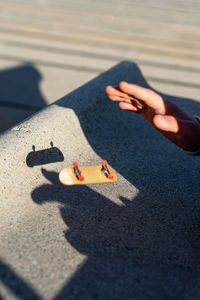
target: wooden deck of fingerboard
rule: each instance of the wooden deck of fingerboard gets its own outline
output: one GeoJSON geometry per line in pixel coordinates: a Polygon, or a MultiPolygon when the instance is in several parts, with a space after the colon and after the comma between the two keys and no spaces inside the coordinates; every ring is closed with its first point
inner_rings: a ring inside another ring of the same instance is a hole
{"type": "Polygon", "coordinates": [[[114,176],[112,177],[114,178],[110,179],[106,176],[102,170],[101,164],[100,166],[85,166],[79,167],[81,174],[84,178],[84,180],[80,181],[76,176],[74,172],[74,168],[73,167],[69,167],[62,169],[59,175],[59,178],[62,184],[69,185],[81,185],[89,184],[106,183],[116,182],[117,178],[115,171],[109,166],[108,166],[110,173],[114,176]]]}

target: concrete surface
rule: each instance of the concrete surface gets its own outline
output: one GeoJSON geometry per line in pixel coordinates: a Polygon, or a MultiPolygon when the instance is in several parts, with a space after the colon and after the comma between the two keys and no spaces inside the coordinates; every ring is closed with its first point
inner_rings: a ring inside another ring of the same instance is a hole
{"type": "Polygon", "coordinates": [[[132,60],[138,64],[148,81],[156,89],[168,94],[200,100],[200,87],[199,83],[200,73],[200,6],[197,0],[184,1],[176,0],[147,0],[143,1],[133,0],[109,0],[105,1],[89,0],[82,1],[78,0],[39,0],[35,1],[13,0],[0,0],[0,109],[5,116],[0,122],[0,132],[10,127],[42,107],[57,100],[123,60],[132,60]]]}
{"type": "MultiPolygon", "coordinates": [[[[199,299],[200,289],[200,226],[200,187],[199,183],[200,167],[199,157],[186,156],[181,150],[166,140],[139,116],[128,112],[122,112],[116,104],[107,99],[104,89],[107,84],[116,85],[121,79],[148,86],[138,66],[130,62],[124,62],[36,114],[29,119],[1,135],[0,140],[0,169],[1,187],[0,210],[0,299],[31,299],[38,300],[60,299],[199,299]],[[76,159],[81,164],[91,165],[99,163],[105,158],[117,172],[118,181],[113,184],[65,187],[58,182],[58,172],[64,167],[70,165],[76,159]],[[35,148],[34,154],[32,148],[33,144],[35,148]]],[[[200,114],[200,103],[192,99],[163,95],[168,99],[175,102],[193,112],[200,114]]]]}

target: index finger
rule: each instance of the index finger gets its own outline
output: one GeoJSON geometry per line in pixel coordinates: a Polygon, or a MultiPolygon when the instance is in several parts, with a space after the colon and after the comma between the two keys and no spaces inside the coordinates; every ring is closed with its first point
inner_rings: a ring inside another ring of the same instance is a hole
{"type": "Polygon", "coordinates": [[[156,113],[164,114],[165,112],[165,107],[163,98],[158,94],[151,90],[134,84],[130,84],[126,82],[120,82],[119,87],[121,91],[132,96],[133,97],[137,98],[139,100],[143,101],[146,105],[155,110],[156,113]]]}
{"type": "MultiPolygon", "coordinates": [[[[132,96],[127,94],[126,92],[121,91],[119,87],[107,86],[105,90],[108,95],[111,96],[116,96],[124,99],[125,101],[126,99],[131,100],[132,98],[132,96]]],[[[120,101],[122,100],[121,98],[120,101]]]]}

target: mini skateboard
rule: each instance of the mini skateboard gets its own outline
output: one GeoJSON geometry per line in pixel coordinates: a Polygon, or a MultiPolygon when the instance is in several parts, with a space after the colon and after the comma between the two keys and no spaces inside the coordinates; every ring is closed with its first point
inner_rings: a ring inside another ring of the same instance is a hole
{"type": "Polygon", "coordinates": [[[69,185],[77,185],[92,184],[99,183],[114,182],[118,179],[117,178],[115,171],[108,165],[106,160],[103,160],[101,165],[95,166],[85,166],[79,167],[78,163],[76,162],[73,163],[73,165],[74,166],[63,168],[59,174],[59,180],[60,180],[62,184],[69,185]]]}

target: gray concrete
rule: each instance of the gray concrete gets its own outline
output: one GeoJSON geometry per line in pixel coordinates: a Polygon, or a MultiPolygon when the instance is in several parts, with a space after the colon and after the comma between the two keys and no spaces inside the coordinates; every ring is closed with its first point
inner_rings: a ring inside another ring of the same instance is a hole
{"type": "MultiPolygon", "coordinates": [[[[147,83],[136,63],[124,62],[36,114],[29,119],[1,135],[0,140],[0,169],[1,187],[0,210],[0,299],[55,299],[199,299],[200,289],[199,283],[200,275],[200,249],[199,230],[200,218],[199,185],[200,161],[198,157],[187,156],[178,148],[166,140],[139,116],[128,112],[121,112],[117,105],[107,99],[104,89],[107,84],[116,85],[121,79],[147,86],[147,83]],[[66,187],[58,182],[58,173],[60,169],[71,164],[74,160],[78,160],[80,164],[89,165],[100,163],[102,159],[107,159],[118,175],[118,181],[112,184],[66,187]],[[34,144],[36,153],[31,149],[34,144]],[[49,145],[53,141],[54,149],[49,145]]],[[[164,96],[191,111],[200,114],[200,105],[196,100],[164,95],[164,96]]]]}

